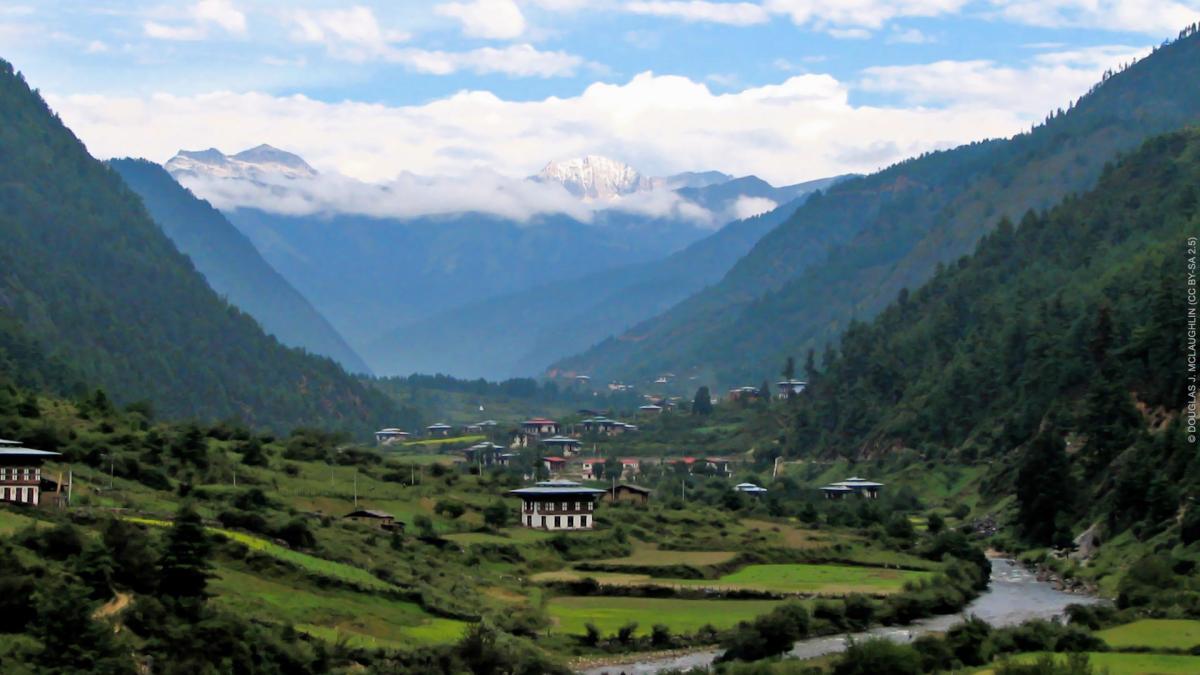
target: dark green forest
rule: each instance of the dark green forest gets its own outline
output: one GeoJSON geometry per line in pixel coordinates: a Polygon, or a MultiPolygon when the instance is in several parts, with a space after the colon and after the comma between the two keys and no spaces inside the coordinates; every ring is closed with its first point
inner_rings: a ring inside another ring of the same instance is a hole
{"type": "Polygon", "coordinates": [[[1017,225],[1003,218],[973,254],[941,268],[930,282],[915,291],[902,290],[894,303],[873,321],[850,325],[838,348],[825,354],[821,368],[810,351],[806,369],[811,387],[796,400],[786,443],[789,454],[870,458],[909,448],[927,462],[993,462],[992,498],[1017,492],[1020,527],[1033,542],[1064,543],[1074,525],[1087,517],[1103,516],[1116,532],[1135,524],[1147,536],[1175,525],[1182,505],[1193,522],[1198,514],[1193,503],[1200,480],[1200,457],[1180,424],[1187,396],[1185,351],[1187,238],[1200,235],[1200,132],[1192,130],[1157,137],[1104,173],[1095,189],[1044,212],[1028,212],[1017,225]]]}
{"type": "Polygon", "coordinates": [[[1200,121],[1200,90],[1180,83],[1200,81],[1200,35],[1189,31],[1119,73],[1111,74],[1067,110],[1054,111],[1041,125],[1010,139],[980,142],[907,160],[871,176],[845,181],[810,199],[791,218],[768,234],[717,284],[689,298],[667,312],[558,365],[563,369],[628,380],[669,372],[697,374],[723,387],[750,384],[772,376],[786,356],[815,349],[820,357],[825,345],[837,339],[855,318],[865,321],[884,309],[902,288],[915,288],[929,279],[938,268],[969,252],[1005,216],[1018,220],[1027,209],[1046,209],[1073,193],[1093,187],[1105,164],[1149,138],[1200,121]]]}
{"type": "Polygon", "coordinates": [[[361,432],[406,416],[387,397],[360,384],[329,359],[285,347],[263,332],[254,320],[217,296],[185,256],[178,252],[116,173],[97,161],[6,61],[0,68],[0,112],[6,123],[0,129],[0,228],[5,244],[0,250],[0,324],[5,327],[0,363],[12,380],[32,385],[50,385],[61,392],[75,382],[102,387],[119,403],[149,399],[163,416],[209,419],[237,418],[255,426],[282,429],[309,424],[361,432]]]}

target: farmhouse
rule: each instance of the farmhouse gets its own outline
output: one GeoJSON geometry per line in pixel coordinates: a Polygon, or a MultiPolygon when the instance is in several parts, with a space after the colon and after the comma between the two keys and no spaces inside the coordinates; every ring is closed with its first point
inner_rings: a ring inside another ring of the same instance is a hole
{"type": "Polygon", "coordinates": [[[480,422],[464,426],[464,432],[467,434],[478,434],[489,433],[499,425],[495,420],[485,420],[480,422]]]}
{"type": "Polygon", "coordinates": [[[760,486],[758,486],[752,483],[741,483],[735,486],[734,485],[734,490],[745,493],[755,495],[759,495],[767,492],[768,490],[760,486]]]}
{"type": "Polygon", "coordinates": [[[567,459],[561,457],[547,456],[542,458],[543,465],[551,475],[557,475],[566,470],[567,464],[567,459]]]}
{"type": "Polygon", "coordinates": [[[397,444],[409,439],[410,433],[396,428],[385,428],[375,432],[375,437],[378,445],[383,446],[397,444]]]}
{"type": "Polygon", "coordinates": [[[524,527],[551,530],[591,530],[594,525],[594,513],[597,496],[604,494],[604,490],[588,488],[576,482],[561,480],[537,482],[534,486],[510,491],[509,494],[521,498],[520,522],[524,527]]]}
{"type": "Polygon", "coordinates": [[[561,436],[555,436],[546,438],[541,441],[549,450],[561,452],[562,456],[569,457],[579,453],[581,442],[577,439],[561,436]]]}
{"type": "Polygon", "coordinates": [[[628,483],[621,483],[614,486],[605,492],[603,499],[612,502],[626,502],[640,504],[644,504],[649,501],[649,497],[652,491],[648,488],[628,483]]]}
{"type": "Polygon", "coordinates": [[[776,383],[779,392],[778,394],[779,398],[785,399],[795,395],[801,394],[805,390],[807,382],[793,379],[789,379],[780,381],[776,383]]]}
{"type": "Polygon", "coordinates": [[[23,504],[38,505],[41,501],[41,467],[43,462],[53,457],[58,457],[60,453],[44,451],[21,447],[19,443],[14,441],[0,441],[0,501],[23,504]]]}
{"type": "Polygon", "coordinates": [[[643,415],[657,415],[662,413],[664,407],[654,404],[648,404],[639,407],[639,413],[643,415]]]}
{"type": "Polygon", "coordinates": [[[727,396],[730,401],[747,400],[755,400],[759,398],[761,393],[757,387],[747,386],[730,389],[727,396]]]}
{"type": "Polygon", "coordinates": [[[484,466],[491,466],[501,463],[501,457],[504,453],[504,446],[489,442],[482,442],[465,449],[461,451],[467,462],[473,464],[478,464],[484,466]]]}
{"type": "Polygon", "coordinates": [[[728,477],[732,475],[733,471],[733,460],[721,457],[705,458],[705,465],[707,469],[715,475],[728,477]]]}
{"type": "Polygon", "coordinates": [[[359,509],[348,514],[343,518],[353,522],[358,523],[366,524],[386,530],[390,530],[398,526],[403,527],[403,524],[398,524],[394,522],[394,516],[386,512],[377,510],[365,509],[359,509]]]}
{"type": "Polygon", "coordinates": [[[619,461],[621,465],[621,475],[622,477],[638,475],[641,471],[641,461],[636,458],[620,458],[619,461]]]}
{"type": "Polygon", "coordinates": [[[871,499],[878,498],[880,490],[884,484],[877,482],[869,481],[859,477],[853,477],[820,488],[827,499],[839,499],[851,494],[856,494],[864,498],[871,499]]]}
{"type": "Polygon", "coordinates": [[[433,438],[442,437],[449,437],[452,430],[451,426],[444,423],[436,423],[426,428],[428,435],[433,438]]]}
{"type": "Polygon", "coordinates": [[[556,421],[544,418],[532,418],[522,423],[522,432],[528,436],[537,437],[558,435],[560,432],[560,425],[556,421]]]}
{"type": "Polygon", "coordinates": [[[581,477],[586,480],[594,480],[598,478],[604,464],[604,460],[596,458],[582,459],[581,466],[581,477]]]}

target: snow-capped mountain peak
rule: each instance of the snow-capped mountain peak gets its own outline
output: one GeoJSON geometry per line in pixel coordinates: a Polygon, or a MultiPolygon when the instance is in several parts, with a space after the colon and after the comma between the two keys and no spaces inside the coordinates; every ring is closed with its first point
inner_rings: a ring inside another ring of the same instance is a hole
{"type": "Polygon", "coordinates": [[[631,167],[619,161],[596,155],[586,156],[548,163],[535,178],[543,182],[555,182],[561,184],[571,193],[581,198],[593,200],[605,200],[635,192],[652,189],[652,182],[631,167]]]}
{"type": "Polygon", "coordinates": [[[199,176],[216,178],[257,180],[268,175],[289,178],[311,178],[317,175],[316,171],[299,156],[265,144],[229,156],[214,148],[198,151],[181,150],[163,166],[174,176],[199,176]]]}

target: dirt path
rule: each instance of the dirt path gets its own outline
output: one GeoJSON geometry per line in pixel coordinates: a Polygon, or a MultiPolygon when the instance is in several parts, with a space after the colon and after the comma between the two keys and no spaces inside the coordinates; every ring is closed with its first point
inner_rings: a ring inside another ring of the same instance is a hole
{"type": "Polygon", "coordinates": [[[114,615],[125,609],[130,603],[132,599],[132,595],[128,593],[117,592],[114,598],[96,610],[93,616],[95,618],[106,618],[114,615]]]}

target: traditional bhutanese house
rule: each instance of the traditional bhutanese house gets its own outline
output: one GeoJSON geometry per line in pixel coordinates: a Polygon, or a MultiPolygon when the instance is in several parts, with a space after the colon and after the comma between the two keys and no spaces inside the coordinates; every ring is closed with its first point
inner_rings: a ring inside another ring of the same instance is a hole
{"type": "Polygon", "coordinates": [[[497,456],[497,464],[501,466],[509,466],[515,459],[519,457],[519,453],[503,452],[497,456]]]}
{"type": "Polygon", "coordinates": [[[550,474],[553,475],[561,474],[567,467],[567,459],[561,457],[547,456],[542,458],[543,465],[550,474]]]}
{"type": "Polygon", "coordinates": [[[820,488],[823,494],[826,499],[841,499],[850,494],[853,494],[854,491],[847,487],[836,485],[828,485],[820,488]]]}
{"type": "Polygon", "coordinates": [[[744,386],[735,388],[729,390],[728,395],[728,399],[732,401],[743,400],[753,400],[758,398],[761,394],[758,388],[749,386],[744,386]]]}
{"type": "Polygon", "coordinates": [[[378,445],[383,446],[401,443],[411,437],[408,432],[395,428],[386,428],[375,432],[376,441],[378,445]]]}
{"type": "Polygon", "coordinates": [[[520,521],[523,526],[536,529],[557,530],[587,530],[593,528],[596,499],[606,491],[585,487],[576,482],[561,480],[537,482],[533,487],[512,490],[508,493],[521,499],[520,521]]]}
{"type": "Polygon", "coordinates": [[[541,443],[546,446],[549,450],[561,452],[562,456],[569,457],[578,454],[581,446],[581,441],[573,438],[561,436],[553,436],[548,438],[542,439],[541,443]]]}
{"type": "Polygon", "coordinates": [[[620,483],[606,490],[603,499],[612,502],[627,502],[631,503],[644,504],[648,502],[652,490],[644,487],[628,483],[620,483]]]}
{"type": "Polygon", "coordinates": [[[622,477],[633,476],[638,475],[641,471],[641,463],[639,459],[635,458],[621,458],[619,461],[621,465],[621,473],[622,477]]]}
{"type": "Polygon", "coordinates": [[[537,437],[558,435],[560,432],[560,426],[556,421],[544,418],[532,418],[522,423],[522,432],[529,436],[537,437]]]}
{"type": "Polygon", "coordinates": [[[398,524],[394,522],[394,516],[386,512],[377,510],[367,509],[359,509],[348,514],[343,518],[356,523],[366,524],[386,530],[390,530],[398,526],[402,528],[403,524],[398,524]]]}
{"type": "Polygon", "coordinates": [[[733,460],[726,458],[714,457],[704,459],[706,467],[715,474],[722,476],[730,476],[733,472],[733,460]]]}
{"type": "Polygon", "coordinates": [[[789,396],[801,394],[805,390],[807,382],[793,379],[779,381],[776,383],[779,398],[787,399],[789,396]]]}
{"type": "Polygon", "coordinates": [[[590,376],[580,374],[582,375],[576,375],[574,379],[576,383],[585,386],[590,384],[591,380],[590,376]]]}
{"type": "Polygon", "coordinates": [[[852,477],[843,481],[832,483],[829,487],[842,487],[847,488],[859,496],[870,499],[878,498],[880,489],[883,487],[884,483],[869,481],[859,477],[852,477]]]}
{"type": "Polygon", "coordinates": [[[753,495],[760,495],[767,492],[767,489],[752,483],[741,483],[733,487],[734,490],[753,495]]]}
{"type": "Polygon", "coordinates": [[[468,463],[486,466],[498,465],[500,456],[506,452],[504,446],[489,442],[482,442],[465,449],[461,451],[464,457],[468,463]]]}
{"type": "Polygon", "coordinates": [[[663,410],[662,406],[654,404],[648,404],[639,407],[639,414],[649,416],[661,414],[663,410]]]}
{"type": "Polygon", "coordinates": [[[23,504],[36,505],[41,504],[41,467],[44,461],[61,455],[58,453],[21,447],[16,441],[4,441],[0,446],[0,501],[23,504]]]}
{"type": "Polygon", "coordinates": [[[426,427],[426,430],[429,436],[434,438],[441,437],[449,437],[452,430],[451,426],[444,423],[437,423],[426,427]]]}
{"type": "Polygon", "coordinates": [[[585,480],[595,480],[599,477],[601,469],[605,463],[603,459],[593,458],[586,458],[581,461],[581,477],[585,480]]]}
{"type": "Polygon", "coordinates": [[[498,424],[495,420],[485,420],[480,422],[464,426],[464,434],[481,434],[491,432],[498,424]]]}

